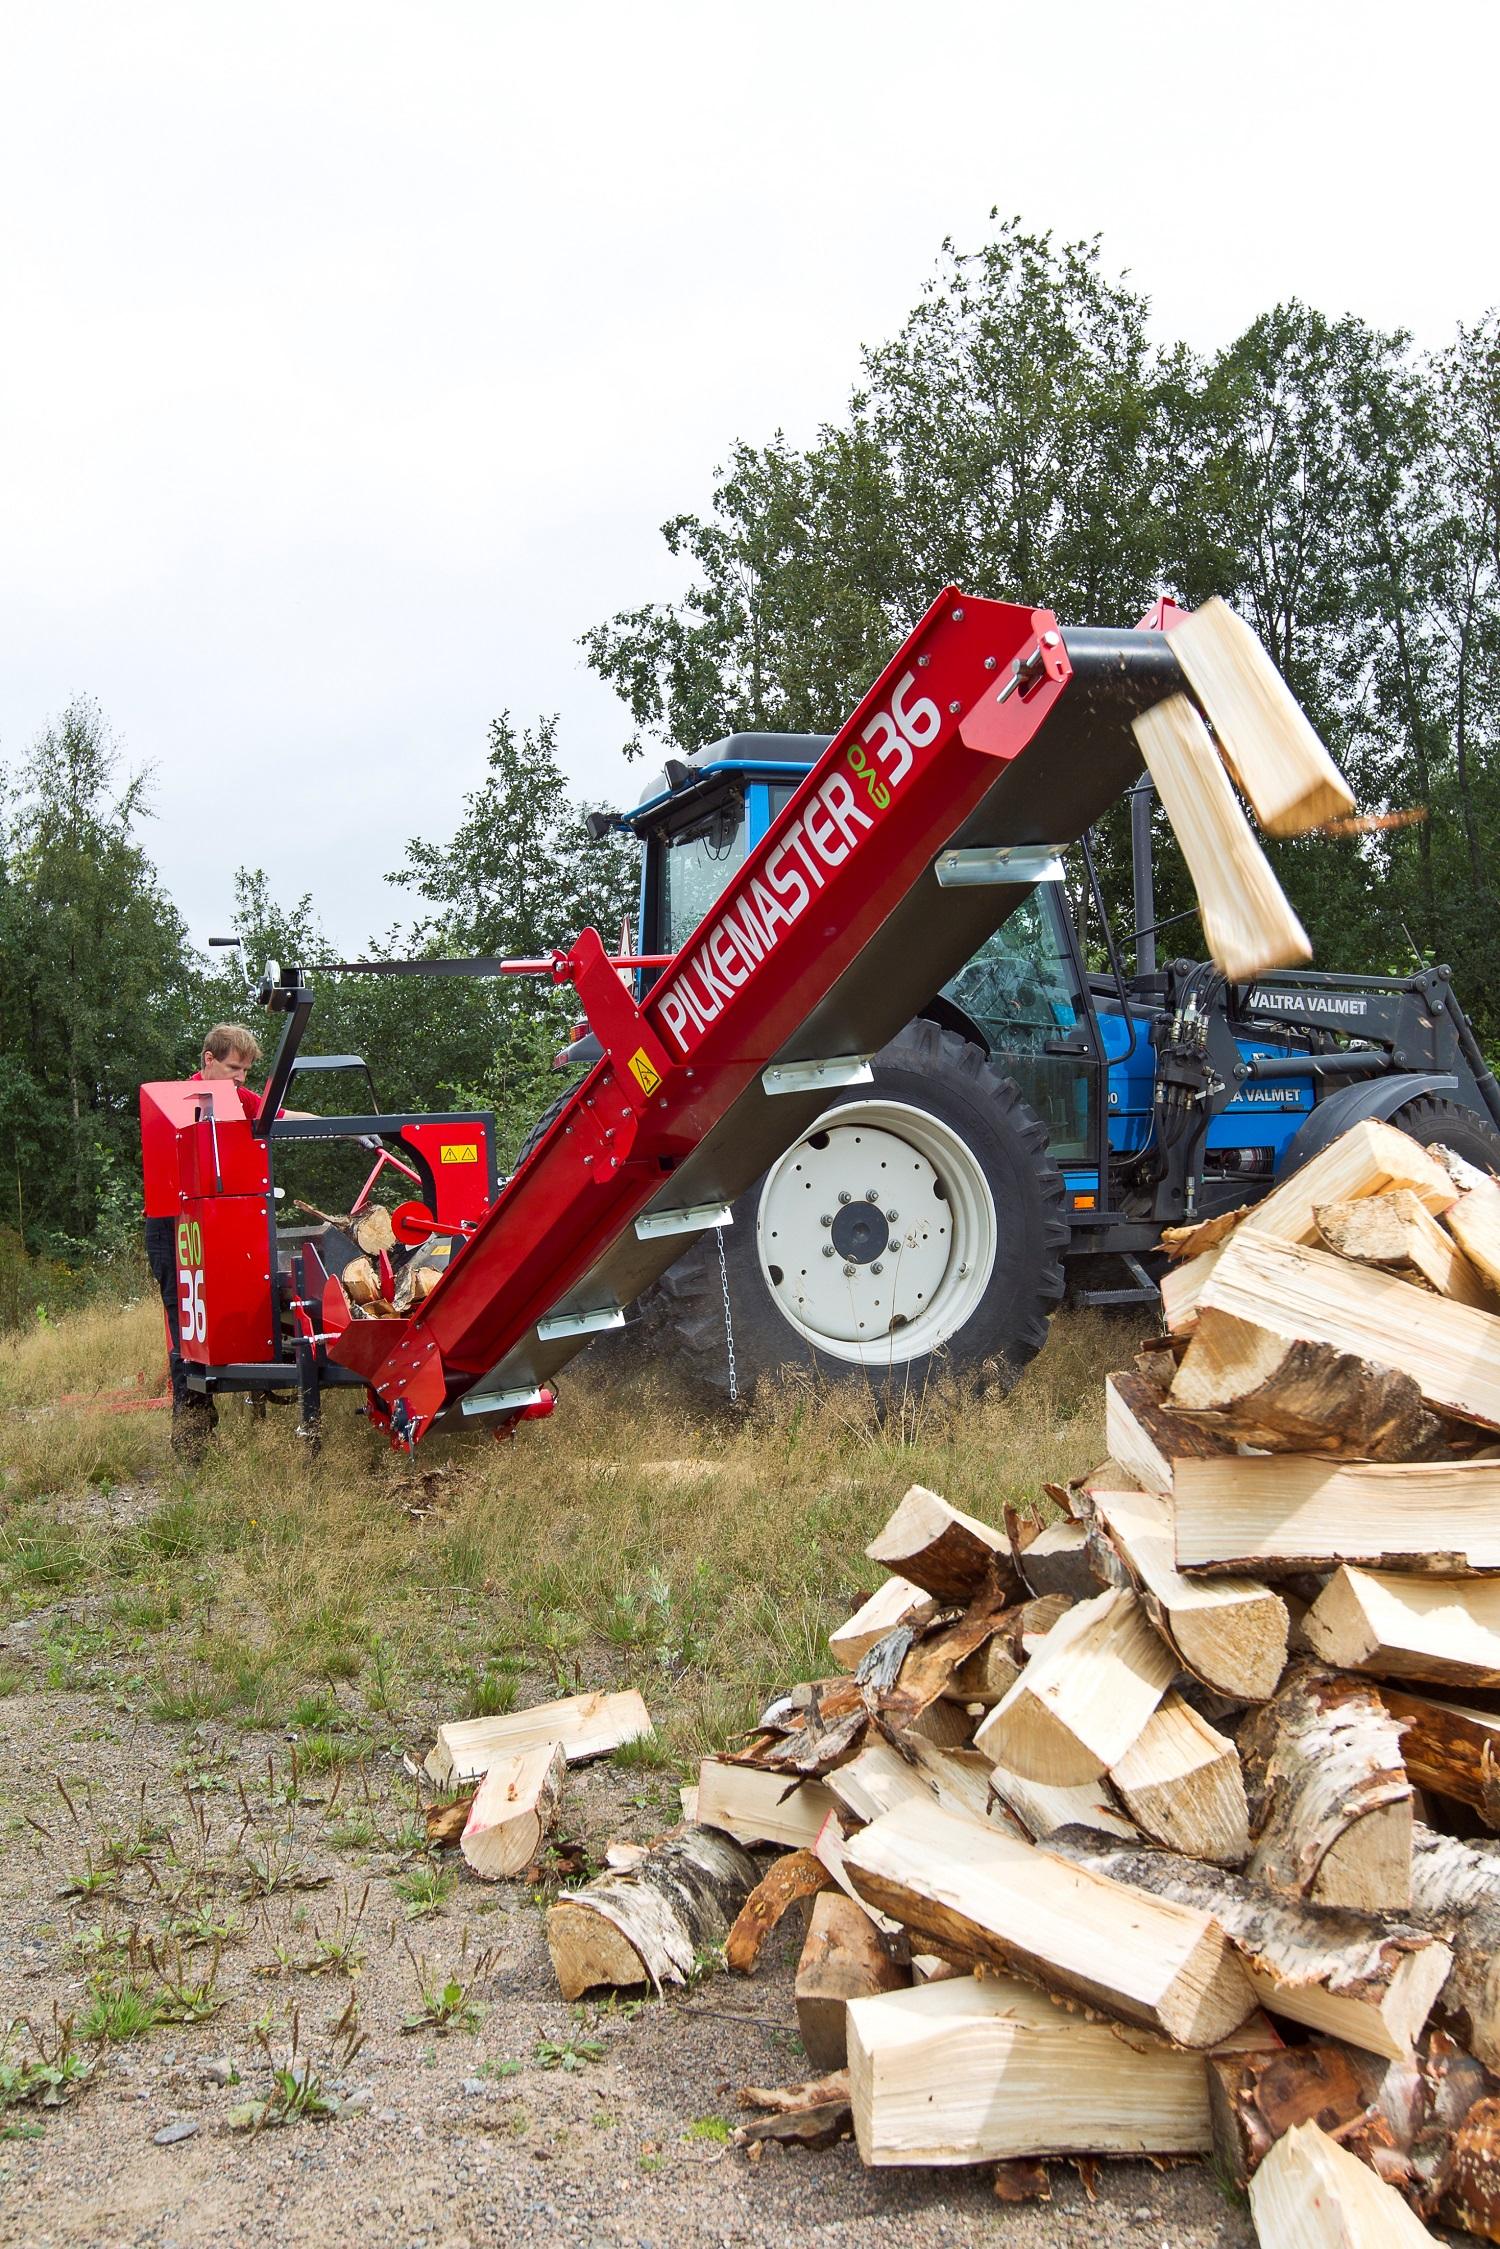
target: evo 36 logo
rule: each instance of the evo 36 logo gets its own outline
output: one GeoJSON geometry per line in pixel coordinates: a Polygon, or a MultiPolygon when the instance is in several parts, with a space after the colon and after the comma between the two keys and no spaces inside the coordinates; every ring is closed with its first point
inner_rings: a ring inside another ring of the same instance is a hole
{"type": "Polygon", "coordinates": [[[932,744],[942,726],[936,703],[915,693],[915,673],[907,670],[893,690],[889,707],[873,713],[843,753],[842,768],[830,773],[769,854],[762,869],[743,880],[685,967],[676,975],[657,1002],[662,1027],[681,1055],[687,1055],[755,968],[806,911],[832,871],[841,866],[911,771],[915,752],[932,744]]]}

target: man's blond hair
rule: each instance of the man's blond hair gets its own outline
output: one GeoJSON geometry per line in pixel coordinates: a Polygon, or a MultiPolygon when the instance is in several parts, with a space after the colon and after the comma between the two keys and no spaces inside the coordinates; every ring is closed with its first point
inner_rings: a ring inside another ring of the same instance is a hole
{"type": "Polygon", "coordinates": [[[233,1023],[219,1023],[211,1028],[204,1038],[204,1052],[220,1062],[228,1061],[231,1055],[242,1056],[247,1066],[254,1065],[260,1058],[261,1051],[258,1039],[247,1027],[233,1023]]]}

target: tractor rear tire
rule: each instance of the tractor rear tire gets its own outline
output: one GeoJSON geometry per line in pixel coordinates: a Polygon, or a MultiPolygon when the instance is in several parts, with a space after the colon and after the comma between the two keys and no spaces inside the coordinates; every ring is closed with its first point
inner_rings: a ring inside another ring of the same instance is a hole
{"type": "Polygon", "coordinates": [[[890,1394],[918,1387],[940,1369],[971,1371],[1008,1387],[1046,1340],[1049,1317],[1063,1294],[1064,1182],[1048,1151],[1046,1128],[980,1048],[927,1020],[918,1018],[873,1059],[873,1084],[849,1089],[734,1207],[733,1226],[697,1241],[645,1296],[631,1332],[660,1364],[723,1396],[731,1389],[723,1291],[727,1278],[738,1394],[747,1398],[761,1379],[789,1366],[890,1394]]]}
{"type": "Polygon", "coordinates": [[[1420,1096],[1396,1111],[1388,1121],[1424,1146],[1442,1145],[1483,1172],[1500,1174],[1500,1133],[1488,1117],[1459,1103],[1437,1096],[1420,1096]]]}

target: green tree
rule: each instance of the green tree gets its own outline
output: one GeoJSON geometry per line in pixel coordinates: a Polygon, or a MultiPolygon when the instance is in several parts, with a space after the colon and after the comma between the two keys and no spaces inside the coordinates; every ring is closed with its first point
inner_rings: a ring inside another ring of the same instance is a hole
{"type": "Polygon", "coordinates": [[[40,736],[5,789],[0,924],[0,1145],[15,1173],[17,1210],[30,1245],[78,1251],[114,1249],[132,1232],[138,1215],[137,1090],[142,1080],[174,1076],[190,1065],[194,968],[181,923],[136,835],[148,807],[147,775],[120,776],[118,755],[98,705],[80,699],[40,736]]]}

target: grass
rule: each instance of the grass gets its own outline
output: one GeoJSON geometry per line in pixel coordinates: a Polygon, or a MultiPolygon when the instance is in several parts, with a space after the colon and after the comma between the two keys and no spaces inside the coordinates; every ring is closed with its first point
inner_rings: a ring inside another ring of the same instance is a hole
{"type": "MultiPolygon", "coordinates": [[[[503,1446],[435,1439],[412,1461],[383,1449],[337,1393],[328,1401],[322,1454],[310,1461],[283,1414],[258,1422],[231,1406],[203,1463],[185,1473],[169,1454],[167,1416],[56,1407],[57,1396],[155,1380],[160,1312],[149,1304],[87,1311],[0,1342],[0,1407],[13,1407],[0,1505],[0,1593],[21,1610],[49,1610],[44,1674],[9,1667],[0,1690],[83,1688],[113,1676],[155,1721],[191,1728],[211,1722],[297,1735],[300,1766],[327,1791],[375,1747],[420,1735],[435,1716],[490,1715],[583,1686],[638,1685],[656,1716],[657,1735],[621,1757],[645,1776],[725,1745],[775,1688],[828,1671],[826,1636],[881,1578],[862,1550],[908,1485],[923,1482],[987,1521],[1038,1504],[1041,1481],[1080,1473],[1103,1455],[1101,1374],[1129,1355],[1134,1330],[1101,1314],[1062,1314],[1047,1349],[1008,1398],[956,1382],[933,1382],[881,1418],[862,1395],[787,1379],[741,1415],[702,1413],[666,1389],[596,1383],[586,1366],[568,1380],[558,1416],[503,1446]],[[412,1507],[434,1469],[443,1471],[443,1508],[412,1507]],[[687,1486],[670,1469],[684,1459],[709,1466],[687,1486]]],[[[385,1842],[346,1795],[339,1839],[349,1849],[385,1842]]]]}

